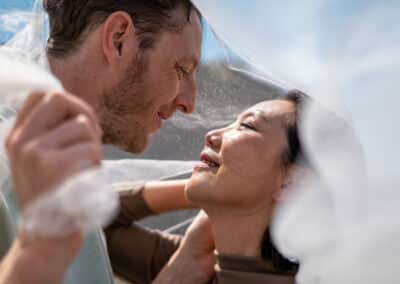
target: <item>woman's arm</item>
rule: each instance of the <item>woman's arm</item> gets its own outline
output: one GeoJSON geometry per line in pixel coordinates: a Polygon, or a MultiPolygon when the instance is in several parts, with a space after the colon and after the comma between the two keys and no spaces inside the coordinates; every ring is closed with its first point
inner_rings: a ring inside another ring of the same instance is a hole
{"type": "Polygon", "coordinates": [[[184,196],[184,192],[185,180],[178,180],[174,181],[165,181],[142,183],[144,182],[131,182],[115,185],[115,190],[119,192],[120,196],[120,210],[119,214],[111,226],[105,230],[108,250],[114,272],[123,277],[135,283],[150,283],[178,248],[181,240],[180,236],[172,235],[153,230],[148,229],[132,223],[148,216],[165,212],[187,208],[191,207],[184,196]]]}
{"type": "Polygon", "coordinates": [[[192,208],[192,206],[185,197],[184,190],[186,180],[176,180],[171,181],[137,182],[127,182],[116,184],[114,186],[114,190],[117,191],[120,196],[120,210],[111,227],[118,226],[130,226],[132,222],[137,221],[149,216],[176,210],[192,208]]]}
{"type": "Polygon", "coordinates": [[[193,205],[185,198],[184,190],[187,180],[174,180],[170,181],[162,181],[146,182],[143,191],[143,196],[148,206],[153,212],[158,214],[172,211],[193,208],[193,205]]]}

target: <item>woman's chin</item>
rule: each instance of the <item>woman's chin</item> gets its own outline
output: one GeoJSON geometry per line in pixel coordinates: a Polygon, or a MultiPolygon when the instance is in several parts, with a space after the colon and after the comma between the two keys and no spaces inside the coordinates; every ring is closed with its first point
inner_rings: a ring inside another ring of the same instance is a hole
{"type": "Polygon", "coordinates": [[[197,172],[194,171],[191,178],[187,183],[185,189],[185,194],[190,202],[197,206],[204,200],[209,199],[212,194],[212,177],[210,177],[211,173],[201,171],[197,172]]]}

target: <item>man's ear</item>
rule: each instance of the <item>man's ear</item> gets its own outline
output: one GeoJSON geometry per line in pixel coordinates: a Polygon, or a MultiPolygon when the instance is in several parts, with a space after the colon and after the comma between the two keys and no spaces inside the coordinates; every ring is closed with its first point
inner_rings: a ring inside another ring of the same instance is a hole
{"type": "Polygon", "coordinates": [[[105,58],[109,64],[114,64],[122,60],[122,62],[133,62],[131,61],[127,61],[132,55],[136,55],[138,50],[138,46],[135,28],[132,19],[129,14],[125,12],[120,11],[114,13],[109,16],[104,23],[103,27],[102,42],[102,46],[105,58]]]}

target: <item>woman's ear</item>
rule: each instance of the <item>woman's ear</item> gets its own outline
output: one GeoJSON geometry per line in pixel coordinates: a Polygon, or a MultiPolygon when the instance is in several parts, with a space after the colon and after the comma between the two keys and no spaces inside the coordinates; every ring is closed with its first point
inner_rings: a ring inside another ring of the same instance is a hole
{"type": "Polygon", "coordinates": [[[297,172],[297,167],[293,166],[290,167],[290,168],[285,171],[285,175],[283,176],[281,185],[277,191],[272,194],[272,198],[274,203],[278,203],[282,201],[283,197],[284,196],[287,189],[292,185],[295,174],[296,170],[297,172]]]}
{"type": "Polygon", "coordinates": [[[291,179],[287,179],[281,186],[281,187],[272,194],[272,199],[274,203],[279,203],[283,200],[283,196],[284,196],[286,191],[290,186],[292,184],[291,179]]]}
{"type": "Polygon", "coordinates": [[[292,166],[287,172],[280,187],[278,191],[273,193],[272,196],[274,202],[281,202],[288,191],[291,190],[301,184],[305,181],[307,181],[307,179],[312,173],[308,168],[300,166],[292,166]]]}

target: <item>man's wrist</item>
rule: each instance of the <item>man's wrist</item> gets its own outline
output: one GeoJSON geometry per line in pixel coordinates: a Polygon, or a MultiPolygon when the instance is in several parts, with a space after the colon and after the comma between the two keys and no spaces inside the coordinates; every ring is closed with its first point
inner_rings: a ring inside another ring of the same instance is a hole
{"type": "Polygon", "coordinates": [[[41,283],[45,284],[50,283],[61,283],[62,281],[65,270],[63,266],[58,265],[58,262],[53,260],[49,261],[49,258],[44,257],[38,247],[27,246],[17,237],[5,258],[3,260],[1,269],[0,282],[17,284],[22,283],[41,283]]]}
{"type": "Polygon", "coordinates": [[[33,240],[27,239],[21,231],[18,235],[5,259],[3,270],[4,274],[10,279],[9,283],[62,283],[63,278],[66,271],[79,250],[82,241],[79,234],[63,239],[58,239],[36,238],[33,240]]]}

